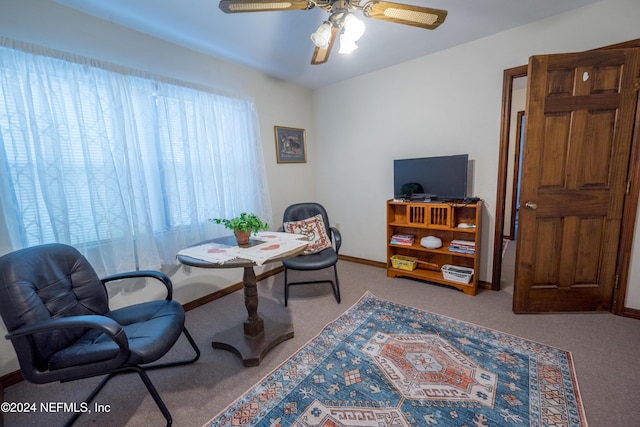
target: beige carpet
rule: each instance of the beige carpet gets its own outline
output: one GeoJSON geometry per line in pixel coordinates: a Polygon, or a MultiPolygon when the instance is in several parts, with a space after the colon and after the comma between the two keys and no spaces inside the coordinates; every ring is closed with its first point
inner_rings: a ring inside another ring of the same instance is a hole
{"type": "MultiPolygon", "coordinates": [[[[172,414],[175,426],[201,426],[317,334],[325,324],[333,320],[358,300],[368,290],[381,298],[488,327],[572,352],[581,393],[589,425],[596,427],[629,427],[637,425],[640,414],[638,386],[640,379],[640,321],[606,314],[570,314],[514,315],[511,310],[512,296],[508,289],[498,292],[481,290],[476,296],[468,296],[454,289],[406,279],[389,279],[383,269],[341,261],[339,265],[343,303],[337,305],[328,285],[293,286],[288,309],[283,307],[282,274],[263,281],[259,287],[261,299],[259,310],[277,319],[294,321],[295,337],[274,348],[259,367],[244,368],[237,356],[223,350],[213,350],[210,345],[211,335],[245,319],[242,293],[237,292],[187,313],[187,324],[202,350],[202,358],[194,365],[150,372],[151,377],[172,414]]],[[[111,406],[111,413],[82,415],[76,426],[141,426],[164,425],[163,418],[137,376],[128,375],[114,379],[97,398],[95,402],[111,406]]],[[[23,382],[5,390],[5,400],[11,402],[79,402],[90,390],[96,378],[65,384],[35,385],[23,382]]],[[[5,414],[5,426],[61,426],[68,414],[5,414]]],[[[170,356],[187,351],[187,344],[179,341],[179,346],[170,356]]],[[[511,242],[504,259],[516,246],[511,242]]]]}

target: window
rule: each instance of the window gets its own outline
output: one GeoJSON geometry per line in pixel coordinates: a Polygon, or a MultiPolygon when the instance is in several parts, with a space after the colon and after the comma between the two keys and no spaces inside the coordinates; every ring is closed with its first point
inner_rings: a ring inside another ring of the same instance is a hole
{"type": "Polygon", "coordinates": [[[84,63],[0,46],[0,199],[14,249],[51,242],[67,243],[81,249],[100,273],[149,268],[175,263],[175,253],[184,247],[213,236],[217,229],[207,218],[235,216],[242,211],[251,211],[269,222],[271,213],[255,107],[251,101],[233,98],[133,75],[127,75],[84,63]]]}

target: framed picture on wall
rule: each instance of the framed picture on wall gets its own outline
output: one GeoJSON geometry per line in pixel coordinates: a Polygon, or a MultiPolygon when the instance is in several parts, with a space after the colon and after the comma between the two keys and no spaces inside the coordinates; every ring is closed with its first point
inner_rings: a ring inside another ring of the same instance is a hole
{"type": "Polygon", "coordinates": [[[274,125],[277,163],[306,163],[306,151],[305,130],[303,129],[292,128],[277,126],[274,125]]]}

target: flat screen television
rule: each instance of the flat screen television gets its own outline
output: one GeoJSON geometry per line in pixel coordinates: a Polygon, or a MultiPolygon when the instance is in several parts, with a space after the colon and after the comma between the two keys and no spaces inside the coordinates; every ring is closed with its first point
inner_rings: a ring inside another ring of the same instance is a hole
{"type": "Polygon", "coordinates": [[[401,198],[420,198],[424,196],[433,200],[459,200],[467,198],[468,166],[468,154],[394,160],[394,197],[401,198]]]}

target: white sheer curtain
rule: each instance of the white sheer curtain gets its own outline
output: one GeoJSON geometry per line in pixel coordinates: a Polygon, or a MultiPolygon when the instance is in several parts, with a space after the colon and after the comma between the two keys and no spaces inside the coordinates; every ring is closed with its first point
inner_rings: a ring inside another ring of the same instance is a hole
{"type": "Polygon", "coordinates": [[[139,76],[110,71],[82,58],[67,60],[60,54],[20,45],[0,39],[0,202],[14,249],[50,242],[61,242],[75,246],[85,254],[100,274],[138,269],[157,268],[175,263],[175,254],[186,246],[222,233],[223,229],[208,222],[208,218],[234,216],[244,211],[257,213],[264,221],[271,222],[271,211],[256,111],[253,102],[139,76]]]}

